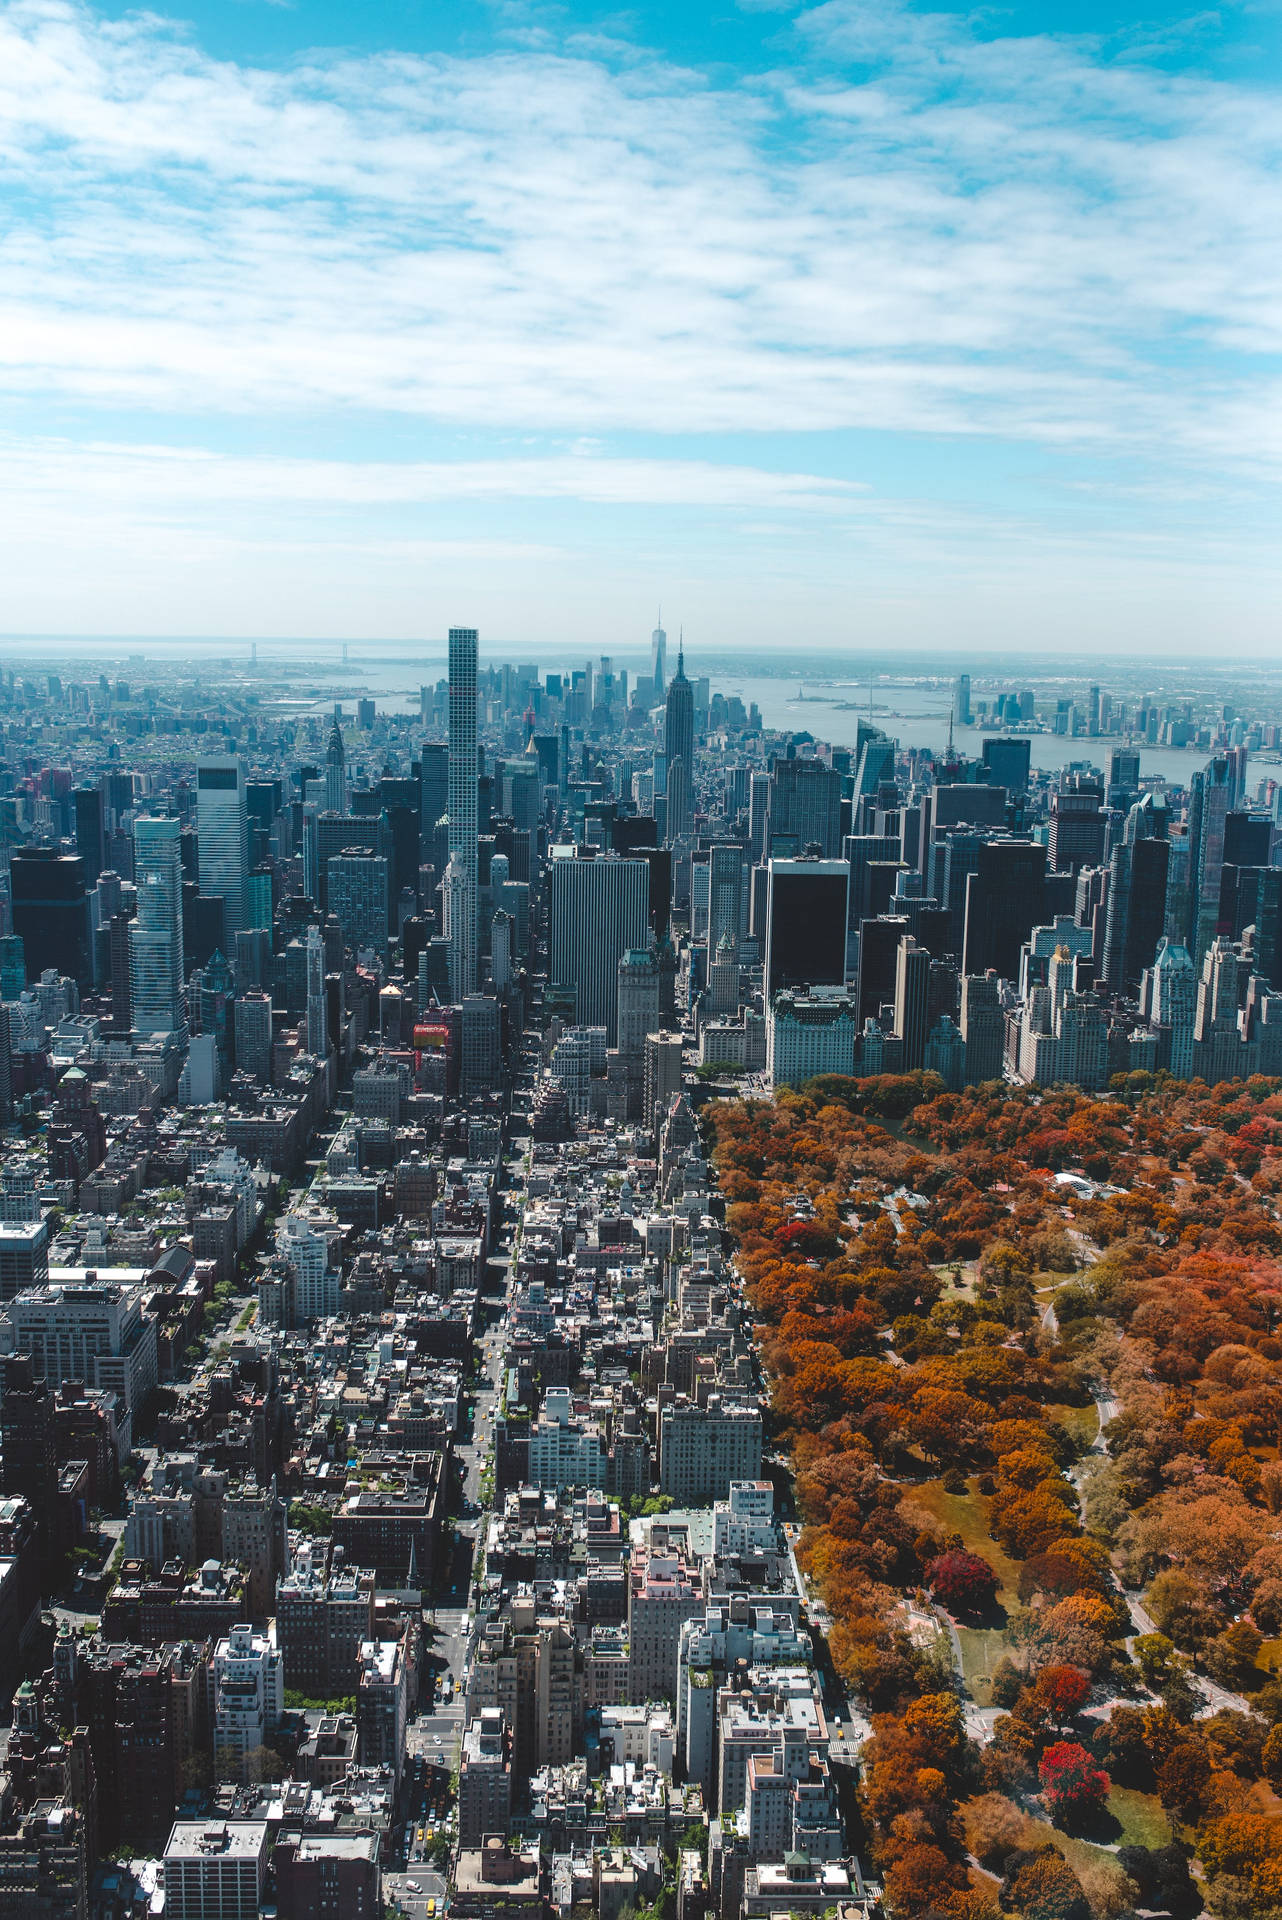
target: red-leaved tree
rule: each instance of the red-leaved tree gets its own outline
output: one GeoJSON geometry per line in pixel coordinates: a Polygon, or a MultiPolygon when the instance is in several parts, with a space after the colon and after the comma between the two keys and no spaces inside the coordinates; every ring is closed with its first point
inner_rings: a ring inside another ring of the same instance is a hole
{"type": "Polygon", "coordinates": [[[926,1571],[926,1578],[937,1599],[952,1611],[968,1614],[982,1614],[992,1605],[997,1589],[997,1580],[992,1567],[980,1556],[961,1548],[952,1548],[931,1562],[926,1571]]]}
{"type": "Polygon", "coordinates": [[[1089,1752],[1077,1742],[1060,1741],[1047,1748],[1041,1759],[1039,1770],[1043,1799],[1053,1818],[1059,1821],[1081,1818],[1099,1810],[1106,1800],[1110,1786],[1108,1775],[1098,1767],[1089,1752]]]}

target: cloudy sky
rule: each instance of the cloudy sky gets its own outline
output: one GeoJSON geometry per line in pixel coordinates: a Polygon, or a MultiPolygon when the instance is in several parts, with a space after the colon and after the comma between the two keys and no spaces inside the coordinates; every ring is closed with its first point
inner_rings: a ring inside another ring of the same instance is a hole
{"type": "Polygon", "coordinates": [[[1127,13],[1103,0],[932,10],[891,1],[656,0],[625,10],[478,0],[206,0],[171,13],[53,0],[0,0],[0,632],[414,637],[475,621],[490,643],[628,645],[647,633],[656,603],[709,646],[1108,649],[1246,654],[1278,650],[1282,437],[1282,4],[1127,13]]]}

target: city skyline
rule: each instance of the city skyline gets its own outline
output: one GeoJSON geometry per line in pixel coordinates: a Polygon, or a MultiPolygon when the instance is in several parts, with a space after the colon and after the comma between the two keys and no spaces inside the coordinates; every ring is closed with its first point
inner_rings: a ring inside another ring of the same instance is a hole
{"type": "Polygon", "coordinates": [[[591,8],[369,8],[358,21],[316,4],[127,15],[58,0],[0,7],[0,189],[10,209],[0,347],[0,504],[8,527],[6,623],[33,633],[415,634],[461,605],[486,633],[591,646],[606,608],[665,602],[708,644],[755,648],[802,629],[812,649],[1008,646],[1251,655],[1274,645],[1277,19],[1254,8],[1143,27],[1111,7],[1024,6],[993,20],[899,5],[746,8],[701,26],[657,3],[619,19],[591,8]]]}

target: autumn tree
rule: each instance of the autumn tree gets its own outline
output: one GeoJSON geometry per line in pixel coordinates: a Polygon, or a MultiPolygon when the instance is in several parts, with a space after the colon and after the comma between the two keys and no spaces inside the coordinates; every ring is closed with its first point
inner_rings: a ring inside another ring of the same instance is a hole
{"type": "Polygon", "coordinates": [[[1077,1741],[1060,1741],[1047,1748],[1042,1757],[1038,1769],[1044,1803],[1056,1821],[1062,1824],[1077,1822],[1099,1811],[1107,1800],[1110,1784],[1108,1775],[1097,1766],[1090,1753],[1077,1741]]]}

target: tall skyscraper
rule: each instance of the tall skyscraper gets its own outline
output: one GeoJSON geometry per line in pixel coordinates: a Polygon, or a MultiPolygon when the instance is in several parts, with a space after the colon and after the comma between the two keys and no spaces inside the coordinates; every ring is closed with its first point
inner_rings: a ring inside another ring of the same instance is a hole
{"type": "Polygon", "coordinates": [[[1217,934],[1227,814],[1233,805],[1235,766],[1227,755],[1217,755],[1203,771],[1193,773],[1190,784],[1190,885],[1189,948],[1195,971],[1200,969],[1203,957],[1217,934]]]}
{"type": "Polygon", "coordinates": [[[901,939],[897,952],[894,1002],[895,1016],[895,1032],[902,1045],[901,1065],[905,1072],[921,1067],[924,1062],[929,1023],[930,954],[909,935],[901,939]]]}
{"type": "Polygon", "coordinates": [[[451,865],[456,865],[462,882],[461,897],[455,902],[450,925],[450,997],[456,1005],[477,989],[478,777],[477,701],[477,629],[450,628],[448,644],[449,680],[448,845],[451,865]]]}
{"type": "Polygon", "coordinates": [[[28,979],[37,980],[48,967],[73,978],[85,989],[92,983],[89,907],[81,856],[60,854],[53,846],[16,847],[11,857],[10,878],[13,931],[22,938],[28,979]]]}
{"type": "Polygon", "coordinates": [[[664,695],[666,688],[666,632],[659,623],[651,634],[652,658],[652,674],[656,699],[664,695]]]}
{"type": "Polygon", "coordinates": [[[606,1027],[609,1045],[615,1044],[618,1030],[618,968],[625,952],[648,946],[649,867],[645,861],[608,855],[597,859],[577,859],[571,849],[556,849],[549,868],[549,978],[552,985],[575,990],[577,1025],[606,1027]]]}
{"type": "Polygon", "coordinates": [[[344,745],[337,718],[334,718],[326,753],[325,788],[325,809],[342,814],[347,812],[347,789],[344,745]]]}
{"type": "Polygon", "coordinates": [[[667,840],[671,842],[690,833],[693,813],[694,693],[684,671],[684,655],[682,647],[679,651],[677,670],[667,695],[665,717],[665,743],[667,810],[667,840]]]}
{"type": "Polygon", "coordinates": [[[817,847],[822,858],[835,859],[841,852],[841,814],[842,776],[822,760],[775,758],[772,767],[768,825],[769,851],[783,858],[803,855],[809,847],[817,847]]]}
{"type": "Polygon", "coordinates": [[[75,822],[76,851],[85,863],[85,885],[91,889],[96,883],[105,861],[104,815],[103,796],[101,786],[93,785],[75,789],[72,794],[75,822]]]}
{"type": "Polygon", "coordinates": [[[970,704],[971,678],[969,674],[963,673],[958,675],[955,682],[953,716],[955,725],[969,727],[971,724],[971,709],[970,704]]]}
{"type": "Polygon", "coordinates": [[[845,984],[849,870],[845,860],[791,859],[772,858],[768,863],[765,956],[766,1001],[782,988],[845,984]]]}
{"type": "Polygon", "coordinates": [[[386,857],[355,846],[329,859],[327,893],[329,910],[342,926],[344,943],[355,949],[368,946],[384,957],[389,933],[389,875],[386,857]]]}
{"type": "Polygon", "coordinates": [[[1163,937],[1150,978],[1150,1024],[1159,1029],[1159,1063],[1181,1080],[1192,1076],[1198,980],[1191,957],[1184,946],[1163,937]]]}
{"type": "Polygon", "coordinates": [[[736,844],[714,845],[709,852],[709,884],[707,950],[709,965],[726,937],[732,940],[737,961],[742,925],[744,887],[743,848],[736,844]]]}
{"type": "Polygon", "coordinates": [[[660,978],[657,952],[648,948],[630,948],[623,954],[618,970],[617,1044],[619,1051],[635,1072],[639,1083],[647,1035],[658,1030],[660,1023],[660,978]]]}
{"type": "Polygon", "coordinates": [[[324,942],[320,927],[313,923],[307,929],[307,1049],[310,1054],[322,1060],[328,1055],[328,1013],[325,980],[326,972],[324,942]]]}
{"type": "Polygon", "coordinates": [[[976,868],[966,878],[963,960],[963,974],[980,974],[993,967],[1003,979],[1018,977],[1020,948],[1035,925],[1043,924],[1047,848],[1029,841],[1013,840],[986,840],[979,849],[976,868]]]}
{"type": "Polygon", "coordinates": [[[130,995],[132,1030],[141,1035],[182,1035],[186,1028],[182,997],[184,974],[180,846],[180,822],[176,817],[138,818],[134,824],[134,852],[137,913],[130,925],[130,995]]]}
{"type": "Polygon", "coordinates": [[[197,817],[199,880],[202,894],[223,898],[225,938],[229,944],[247,923],[247,815],[243,765],[237,755],[204,757],[197,766],[197,817]]]}
{"type": "Polygon", "coordinates": [[[965,977],[961,981],[960,1026],[966,1049],[965,1076],[967,1084],[976,1085],[1003,1079],[1005,1018],[1000,999],[1000,983],[995,972],[965,977]]]}

